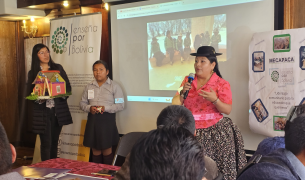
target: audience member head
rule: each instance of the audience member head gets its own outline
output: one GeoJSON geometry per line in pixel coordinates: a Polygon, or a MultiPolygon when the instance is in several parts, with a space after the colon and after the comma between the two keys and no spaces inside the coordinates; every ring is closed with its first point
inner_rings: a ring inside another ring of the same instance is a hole
{"type": "Polygon", "coordinates": [[[11,166],[15,160],[16,158],[16,152],[14,146],[10,144],[8,140],[7,135],[4,128],[0,121],[0,175],[7,173],[10,170],[11,166]]]}
{"type": "Polygon", "coordinates": [[[296,156],[300,155],[302,152],[304,157],[305,157],[305,116],[303,113],[302,115],[298,116],[294,119],[292,121],[288,121],[286,122],[285,133],[285,148],[290,151],[296,156]]]}
{"type": "Polygon", "coordinates": [[[130,178],[133,180],[158,180],[162,179],[171,180],[200,180],[204,177],[205,171],[204,155],[202,147],[195,138],[192,133],[185,129],[180,127],[173,127],[159,126],[158,129],[150,131],[137,141],[132,149],[130,159],[130,178]]]}
{"type": "Polygon", "coordinates": [[[262,141],[259,144],[257,148],[257,149],[253,155],[250,159],[249,161],[250,161],[258,154],[265,156],[275,150],[281,148],[285,148],[285,138],[283,137],[279,137],[279,136],[277,137],[270,137],[266,138],[262,141]]]}
{"type": "Polygon", "coordinates": [[[167,30],[166,35],[167,37],[171,37],[171,31],[169,30],[167,30]]]}
{"type": "Polygon", "coordinates": [[[186,34],[186,38],[190,38],[190,32],[187,32],[186,34]]]}
{"type": "Polygon", "coordinates": [[[167,127],[171,126],[178,127],[182,127],[186,129],[192,133],[195,133],[195,121],[193,116],[190,110],[189,111],[186,107],[178,105],[170,105],[162,110],[157,118],[157,126],[163,125],[167,127]]]}

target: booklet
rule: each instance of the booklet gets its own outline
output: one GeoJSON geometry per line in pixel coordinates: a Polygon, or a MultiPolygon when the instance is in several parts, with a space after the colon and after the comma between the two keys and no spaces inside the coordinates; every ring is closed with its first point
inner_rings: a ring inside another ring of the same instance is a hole
{"type": "Polygon", "coordinates": [[[56,179],[59,180],[93,180],[100,179],[107,180],[109,179],[98,177],[94,177],[82,175],[74,174],[70,173],[66,173],[65,175],[58,178],[56,179]]]}
{"type": "Polygon", "coordinates": [[[113,176],[118,172],[114,170],[105,169],[103,169],[101,170],[96,173],[90,173],[94,175],[109,176],[113,176]]]}
{"type": "Polygon", "coordinates": [[[11,171],[17,172],[21,175],[26,178],[40,179],[44,179],[52,177],[55,178],[57,178],[69,171],[72,169],[65,169],[47,168],[33,167],[25,166],[21,166],[21,167],[14,169],[11,171]]]}

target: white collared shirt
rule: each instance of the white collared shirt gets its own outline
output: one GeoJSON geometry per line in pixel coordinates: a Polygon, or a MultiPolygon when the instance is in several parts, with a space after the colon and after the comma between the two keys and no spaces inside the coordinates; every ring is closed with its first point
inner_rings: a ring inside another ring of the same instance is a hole
{"type": "Polygon", "coordinates": [[[290,151],[286,149],[285,150],[285,154],[288,159],[296,172],[301,180],[305,180],[305,167],[301,161],[290,151]]]}
{"type": "Polygon", "coordinates": [[[80,103],[80,108],[84,111],[89,113],[90,111],[90,107],[93,106],[104,106],[105,108],[105,112],[111,113],[115,113],[124,109],[124,98],[123,93],[121,88],[118,84],[114,82],[108,77],[108,78],[105,83],[101,86],[99,86],[96,80],[94,80],[85,87],[80,103]],[[88,99],[88,91],[94,92],[93,93],[93,98],[88,99]]]}

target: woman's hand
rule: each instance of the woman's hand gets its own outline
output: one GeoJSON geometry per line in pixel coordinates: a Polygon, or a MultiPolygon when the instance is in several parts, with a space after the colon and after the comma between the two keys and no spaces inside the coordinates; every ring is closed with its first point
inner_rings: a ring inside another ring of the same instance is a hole
{"type": "Polygon", "coordinates": [[[217,96],[215,91],[210,87],[210,92],[205,91],[201,90],[202,93],[199,93],[199,95],[203,97],[205,99],[211,102],[212,102],[216,101],[218,97],[217,96]]]}
{"type": "Polygon", "coordinates": [[[91,106],[90,109],[90,113],[93,114],[97,113],[97,110],[95,106],[91,106]]]}
{"type": "Polygon", "coordinates": [[[42,104],[46,102],[46,100],[42,99],[40,99],[38,100],[35,101],[39,104],[42,104]]]}
{"type": "Polygon", "coordinates": [[[105,106],[97,106],[96,109],[96,113],[101,113],[102,115],[105,110],[105,106]]]}
{"type": "Polygon", "coordinates": [[[186,82],[183,87],[182,93],[184,94],[184,93],[192,88],[190,83],[188,82],[186,82]]]}

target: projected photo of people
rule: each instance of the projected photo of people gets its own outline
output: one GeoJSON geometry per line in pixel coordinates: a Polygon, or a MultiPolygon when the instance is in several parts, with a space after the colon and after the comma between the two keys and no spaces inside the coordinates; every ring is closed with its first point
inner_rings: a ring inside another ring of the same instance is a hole
{"type": "Polygon", "coordinates": [[[264,72],[265,70],[265,53],[262,51],[257,51],[259,52],[254,52],[252,55],[252,68],[254,72],[264,72]]]}
{"type": "Polygon", "coordinates": [[[227,38],[226,17],[225,13],[220,15],[206,16],[192,18],[171,20],[166,21],[152,22],[147,23],[147,39],[148,55],[147,55],[149,74],[149,84],[150,90],[176,90],[178,89],[183,78],[194,71],[194,61],[195,57],[189,55],[191,53],[195,53],[200,46],[213,46],[217,52],[224,54],[218,57],[218,61],[226,61],[226,54],[227,44],[226,40],[227,38]]]}
{"type": "Polygon", "coordinates": [[[273,123],[274,131],[284,131],[284,130],[286,123],[286,117],[280,116],[273,116],[273,123]]]}
{"type": "Polygon", "coordinates": [[[300,62],[299,65],[300,63],[300,68],[303,70],[305,70],[305,46],[301,46],[300,49],[300,62]]]}
{"type": "Polygon", "coordinates": [[[263,122],[268,116],[268,112],[261,100],[262,99],[259,99],[255,101],[251,106],[251,108],[258,122],[263,122]]]}
{"type": "Polygon", "coordinates": [[[273,38],[273,51],[276,52],[289,52],[290,50],[291,45],[290,38],[290,34],[286,34],[282,35],[275,35],[273,38]]]}

